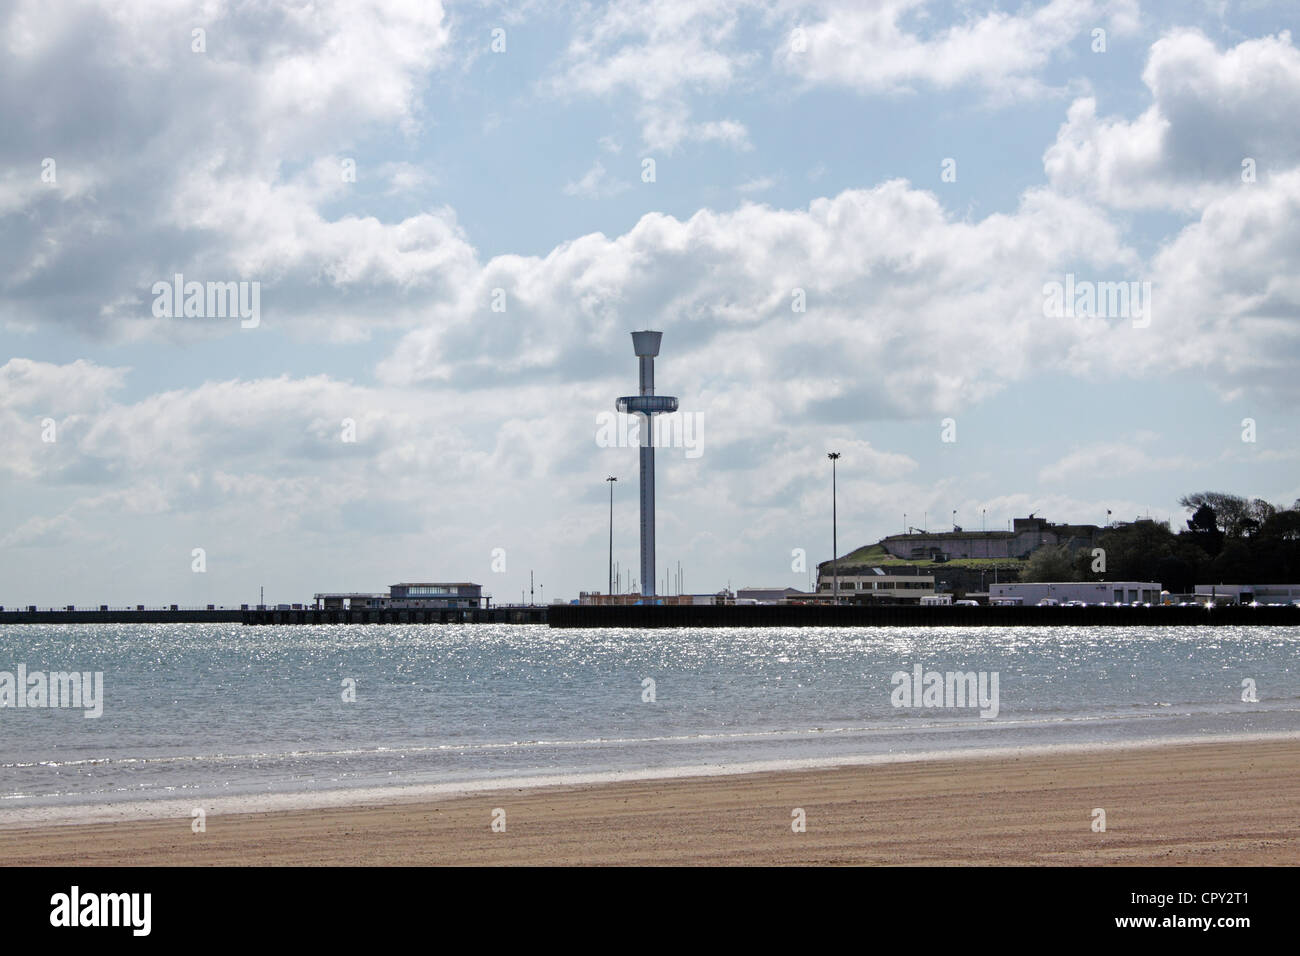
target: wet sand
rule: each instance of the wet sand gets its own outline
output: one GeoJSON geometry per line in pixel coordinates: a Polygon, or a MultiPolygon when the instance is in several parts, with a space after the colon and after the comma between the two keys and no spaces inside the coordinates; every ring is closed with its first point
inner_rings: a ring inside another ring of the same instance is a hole
{"type": "Polygon", "coordinates": [[[244,813],[207,812],[206,832],[194,833],[189,812],[166,818],[0,828],[0,858],[6,865],[536,865],[917,865],[1300,865],[1300,740],[1287,739],[940,759],[833,768],[513,789],[421,800],[244,813]],[[1106,832],[1094,832],[1094,808],[1105,809],[1106,832]],[[806,833],[792,830],[795,809],[805,812],[806,833]],[[491,829],[496,809],[504,810],[504,833],[491,829]]]}

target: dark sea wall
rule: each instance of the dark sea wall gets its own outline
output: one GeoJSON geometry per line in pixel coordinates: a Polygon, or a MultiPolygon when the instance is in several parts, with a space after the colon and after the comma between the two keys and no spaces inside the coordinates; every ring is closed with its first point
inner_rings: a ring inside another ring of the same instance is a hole
{"type": "Polygon", "coordinates": [[[47,624],[124,623],[199,623],[216,622],[239,623],[247,612],[236,609],[217,609],[209,610],[199,609],[106,610],[11,610],[0,611],[0,624],[42,623],[47,624]]]}
{"type": "Polygon", "coordinates": [[[73,610],[0,610],[0,624],[171,623],[237,623],[251,625],[390,624],[436,624],[493,623],[546,624],[548,607],[536,606],[457,609],[314,609],[233,609],[73,610]]]}
{"type": "Polygon", "coordinates": [[[1257,607],[1224,605],[1209,609],[1201,607],[1081,607],[889,606],[745,605],[704,606],[575,606],[550,607],[549,622],[552,627],[614,627],[637,628],[670,627],[883,626],[1129,626],[1300,625],[1300,607],[1257,607]]]}

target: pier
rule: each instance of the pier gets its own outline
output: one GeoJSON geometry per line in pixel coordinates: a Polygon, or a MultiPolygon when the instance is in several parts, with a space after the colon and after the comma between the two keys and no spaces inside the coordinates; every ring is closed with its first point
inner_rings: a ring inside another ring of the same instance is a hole
{"type": "Polygon", "coordinates": [[[491,623],[520,624],[546,624],[548,607],[535,606],[499,606],[484,608],[393,608],[321,609],[308,606],[296,608],[259,607],[253,608],[182,607],[148,608],[52,608],[0,609],[0,624],[229,623],[248,625],[407,624],[468,624],[491,623]]]}
{"type": "Polygon", "coordinates": [[[244,625],[274,625],[379,624],[472,624],[493,623],[516,624],[547,624],[548,607],[542,606],[497,606],[486,608],[369,608],[345,609],[330,608],[280,609],[251,610],[242,612],[244,625]]]}
{"type": "Polygon", "coordinates": [[[110,608],[102,605],[99,609],[66,607],[62,608],[40,608],[32,606],[20,609],[0,607],[0,624],[79,624],[140,623],[239,623],[245,611],[231,608],[199,607],[187,607],[173,606],[157,608],[110,608]]]}

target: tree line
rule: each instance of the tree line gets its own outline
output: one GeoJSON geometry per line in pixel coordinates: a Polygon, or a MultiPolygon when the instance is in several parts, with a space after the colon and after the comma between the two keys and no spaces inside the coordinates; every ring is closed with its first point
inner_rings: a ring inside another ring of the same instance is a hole
{"type": "Polygon", "coordinates": [[[1066,546],[1040,548],[1029,557],[1021,581],[1141,580],[1161,582],[1164,588],[1176,593],[1190,593],[1197,584],[1237,583],[1268,584],[1300,582],[1300,498],[1287,509],[1258,498],[1252,499],[1221,492],[1200,492],[1182,497],[1179,504],[1192,514],[1176,532],[1167,522],[1140,520],[1104,528],[1096,545],[1105,553],[1097,556],[1087,547],[1073,552],[1066,546]]]}

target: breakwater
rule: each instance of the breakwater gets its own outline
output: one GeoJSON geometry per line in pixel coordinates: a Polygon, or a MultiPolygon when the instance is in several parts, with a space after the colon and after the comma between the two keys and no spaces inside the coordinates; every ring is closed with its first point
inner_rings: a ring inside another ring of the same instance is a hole
{"type": "Polygon", "coordinates": [[[867,606],[770,605],[649,605],[615,606],[550,605],[439,609],[429,608],[342,609],[213,608],[135,609],[0,609],[0,624],[193,623],[236,623],[245,625],[450,624],[498,623],[515,624],[546,624],[559,628],[602,627],[616,628],[826,626],[862,627],[1001,626],[1180,626],[1247,625],[1300,626],[1300,607],[1222,605],[1214,607],[992,607],[889,605],[867,606]]]}
{"type": "Polygon", "coordinates": [[[404,624],[459,624],[482,623],[546,624],[548,608],[542,606],[524,607],[503,606],[487,608],[385,608],[381,609],[247,608],[78,609],[0,609],[0,624],[212,623],[235,623],[246,625],[404,624]]]}
{"type": "Polygon", "coordinates": [[[24,624],[28,623],[51,624],[140,623],[239,623],[246,612],[239,609],[215,608],[174,608],[127,609],[80,609],[48,608],[0,609],[0,624],[24,624]]]}
{"type": "Polygon", "coordinates": [[[1151,626],[1284,625],[1300,626],[1300,607],[1222,605],[1211,608],[1168,606],[1136,607],[1127,606],[1047,607],[1030,606],[804,605],[651,605],[594,606],[552,605],[547,623],[557,628],[608,627],[612,628],[838,626],[858,627],[1003,626],[1151,626]]]}

